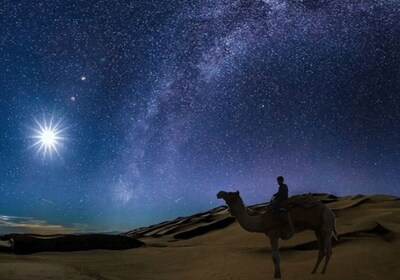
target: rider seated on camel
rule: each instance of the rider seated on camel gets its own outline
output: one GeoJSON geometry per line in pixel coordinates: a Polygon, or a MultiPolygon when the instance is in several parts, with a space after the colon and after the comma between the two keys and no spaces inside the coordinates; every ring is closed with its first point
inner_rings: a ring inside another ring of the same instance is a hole
{"type": "Polygon", "coordinates": [[[284,177],[282,176],[277,177],[277,179],[279,186],[278,192],[274,194],[271,200],[271,202],[269,206],[269,211],[274,214],[275,214],[279,213],[279,209],[281,204],[284,200],[288,199],[288,188],[286,184],[284,184],[284,177]]]}

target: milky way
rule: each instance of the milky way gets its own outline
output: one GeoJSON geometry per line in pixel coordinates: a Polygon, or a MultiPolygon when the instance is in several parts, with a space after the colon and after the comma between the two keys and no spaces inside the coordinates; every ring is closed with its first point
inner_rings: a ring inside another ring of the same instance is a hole
{"type": "Polygon", "coordinates": [[[59,225],[71,231],[125,230],[205,210],[220,205],[215,195],[219,190],[240,190],[247,203],[266,202],[277,189],[276,176],[284,175],[291,193],[322,192],[343,195],[358,193],[386,193],[399,195],[400,164],[400,4],[396,1],[258,0],[136,1],[114,1],[6,1],[0,9],[0,126],[3,133],[0,144],[0,192],[0,231],[28,230],[19,224],[31,220],[44,226],[59,225]],[[64,141],[53,158],[42,156],[32,149],[32,128],[37,120],[51,117],[62,120],[64,141]]]}

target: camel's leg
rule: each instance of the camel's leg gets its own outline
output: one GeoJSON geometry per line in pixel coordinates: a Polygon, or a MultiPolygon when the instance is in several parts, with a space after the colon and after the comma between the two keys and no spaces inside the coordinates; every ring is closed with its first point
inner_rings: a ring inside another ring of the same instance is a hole
{"type": "Polygon", "coordinates": [[[319,252],[318,257],[316,263],[312,272],[312,274],[315,274],[324,256],[324,245],[321,234],[317,232],[315,232],[316,238],[317,236],[318,244],[318,248],[319,252]]]}
{"type": "Polygon", "coordinates": [[[332,249],[331,238],[332,232],[330,231],[325,231],[324,234],[324,241],[323,239],[324,244],[325,262],[323,267],[322,274],[324,274],[326,273],[326,269],[331,255],[332,255],[332,249]]]}
{"type": "Polygon", "coordinates": [[[280,259],[278,243],[279,235],[279,230],[277,229],[275,230],[274,230],[268,234],[269,236],[271,247],[272,248],[273,260],[275,268],[274,278],[276,279],[280,279],[281,278],[280,265],[280,259]]]}

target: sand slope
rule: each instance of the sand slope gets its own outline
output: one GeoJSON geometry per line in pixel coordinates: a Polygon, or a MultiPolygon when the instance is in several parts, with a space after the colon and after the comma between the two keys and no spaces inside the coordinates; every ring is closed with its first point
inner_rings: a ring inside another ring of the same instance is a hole
{"type": "MultiPolygon", "coordinates": [[[[207,212],[187,217],[183,217],[146,228],[142,228],[127,232],[126,236],[136,238],[148,244],[144,247],[121,251],[98,250],[71,252],[43,252],[30,255],[0,254],[0,279],[14,280],[21,279],[175,279],[273,279],[273,266],[268,239],[263,234],[249,233],[242,230],[236,221],[232,219],[226,207],[218,207],[207,212]]],[[[309,275],[317,255],[315,239],[313,233],[309,231],[298,234],[288,241],[281,241],[281,261],[282,279],[400,279],[400,198],[382,195],[337,197],[325,194],[313,194],[329,206],[336,214],[339,239],[334,245],[332,258],[326,275],[309,275]]],[[[254,214],[260,213],[266,205],[256,205],[248,208],[254,214]]]]}

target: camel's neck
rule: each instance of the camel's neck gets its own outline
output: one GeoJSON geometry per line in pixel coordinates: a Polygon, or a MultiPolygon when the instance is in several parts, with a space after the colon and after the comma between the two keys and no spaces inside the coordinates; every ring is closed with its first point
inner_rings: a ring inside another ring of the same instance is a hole
{"type": "Polygon", "coordinates": [[[234,215],[237,219],[242,228],[250,232],[256,232],[265,233],[266,229],[263,225],[262,220],[260,215],[254,216],[249,216],[244,205],[235,204],[233,205],[227,205],[230,207],[232,215],[234,215]]]}

